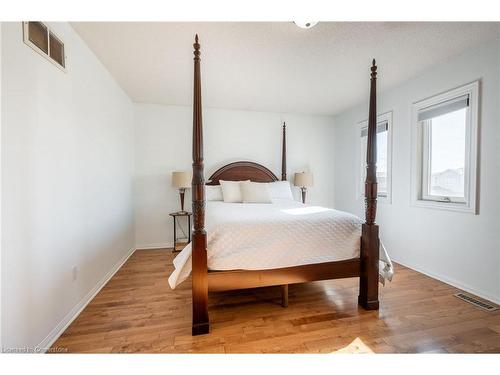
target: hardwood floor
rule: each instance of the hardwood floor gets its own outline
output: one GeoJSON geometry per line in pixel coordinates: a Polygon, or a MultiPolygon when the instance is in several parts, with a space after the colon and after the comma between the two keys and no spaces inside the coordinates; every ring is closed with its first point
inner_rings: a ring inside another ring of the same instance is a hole
{"type": "Polygon", "coordinates": [[[191,288],[188,280],[173,291],[168,285],[167,279],[172,269],[172,255],[170,250],[141,250],[135,252],[117,273],[52,346],[66,348],[70,352],[98,353],[102,352],[227,353],[290,353],[373,352],[377,353],[412,352],[500,352],[500,310],[489,312],[482,311],[454,297],[458,289],[396,264],[396,274],[392,283],[380,288],[380,311],[365,311],[357,306],[358,279],[350,279],[326,281],[289,286],[289,308],[280,307],[280,287],[210,294],[211,333],[203,336],[191,337],[191,288]]]}

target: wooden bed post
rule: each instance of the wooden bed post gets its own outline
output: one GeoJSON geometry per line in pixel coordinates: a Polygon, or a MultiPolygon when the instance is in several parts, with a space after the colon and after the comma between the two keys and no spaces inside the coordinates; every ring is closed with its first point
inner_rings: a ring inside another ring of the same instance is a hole
{"type": "MultiPolygon", "coordinates": [[[[282,133],[282,155],[281,178],[282,182],[287,180],[286,167],[286,122],[283,122],[282,133]]],[[[282,301],[281,303],[282,307],[288,307],[288,284],[283,284],[285,285],[281,285],[281,295],[282,301]]]]}
{"type": "Polygon", "coordinates": [[[193,135],[192,154],[193,158],[192,193],[193,226],[192,233],[192,334],[197,335],[209,333],[208,300],[207,247],[207,235],[204,227],[205,215],[205,187],[204,174],[203,141],[202,114],[201,91],[200,54],[200,45],[198,42],[198,35],[196,35],[194,45],[194,91],[193,114],[193,135]]]}
{"type": "Polygon", "coordinates": [[[287,123],[283,122],[282,135],[282,168],[281,179],[282,181],[286,181],[287,177],[286,170],[286,124],[287,123]]]}
{"type": "Polygon", "coordinates": [[[377,180],[376,173],[377,151],[377,136],[376,127],[377,123],[376,106],[376,84],[377,66],[374,58],[371,69],[371,79],[367,147],[367,164],[365,186],[365,222],[362,226],[361,249],[360,258],[361,262],[360,277],[360,290],[358,302],[362,307],[368,310],[377,310],[379,307],[378,292],[378,286],[379,274],[378,270],[379,262],[379,227],[375,224],[377,203],[377,180]]]}

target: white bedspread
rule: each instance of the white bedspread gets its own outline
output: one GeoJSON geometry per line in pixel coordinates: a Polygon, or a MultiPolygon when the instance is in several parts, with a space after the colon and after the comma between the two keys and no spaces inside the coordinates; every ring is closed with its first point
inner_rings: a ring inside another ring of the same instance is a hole
{"type": "MultiPolygon", "coordinates": [[[[315,206],[310,206],[290,200],[277,200],[270,204],[256,204],[226,203],[218,201],[208,201],[206,208],[206,228],[208,235],[207,258],[209,270],[220,270],[243,269],[248,270],[269,269],[350,259],[359,256],[361,228],[362,221],[358,217],[342,211],[315,206]]],[[[188,277],[191,271],[191,246],[189,243],[173,261],[175,269],[169,278],[169,284],[173,289],[188,277]]],[[[392,265],[382,245],[381,247],[381,274],[383,278],[392,278],[392,265]]]]}

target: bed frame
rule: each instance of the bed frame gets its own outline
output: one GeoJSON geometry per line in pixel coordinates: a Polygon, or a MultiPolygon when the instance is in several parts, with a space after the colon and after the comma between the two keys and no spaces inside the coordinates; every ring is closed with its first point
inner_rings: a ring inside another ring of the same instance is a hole
{"type": "MultiPolygon", "coordinates": [[[[377,200],[376,159],[376,73],[377,69],[374,59],[371,69],[370,101],[368,127],[367,170],[365,185],[365,222],[362,226],[360,257],[347,260],[265,270],[251,270],[207,271],[207,234],[205,230],[205,193],[201,88],[200,59],[200,45],[196,34],[194,46],[194,92],[193,115],[193,138],[192,149],[193,155],[192,204],[194,223],[192,230],[192,335],[208,334],[209,330],[208,297],[209,292],[272,286],[282,286],[282,306],[288,305],[288,285],[312,281],[356,277],[360,278],[358,304],[367,310],[375,310],[379,308],[378,294],[379,228],[375,223],[377,200]]],[[[239,161],[224,166],[216,171],[210,178],[207,185],[218,185],[220,180],[249,180],[259,182],[279,181],[277,177],[268,168],[256,163],[245,161],[239,161]]],[[[282,154],[282,168],[281,179],[286,181],[286,127],[283,123],[282,154]]]]}

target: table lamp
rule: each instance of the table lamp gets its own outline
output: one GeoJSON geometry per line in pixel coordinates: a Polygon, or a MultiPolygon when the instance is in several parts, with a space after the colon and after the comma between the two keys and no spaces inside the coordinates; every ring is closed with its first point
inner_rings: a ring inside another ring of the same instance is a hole
{"type": "Polygon", "coordinates": [[[184,199],[185,191],[186,189],[191,187],[191,175],[189,172],[185,171],[176,171],[172,172],[172,186],[178,189],[179,189],[180,198],[181,204],[181,211],[179,212],[185,212],[184,209],[184,199]]]}
{"type": "Polygon", "coordinates": [[[305,203],[307,187],[309,187],[313,186],[313,174],[310,172],[301,172],[299,173],[295,173],[294,180],[294,185],[301,188],[302,196],[302,203],[305,203]]]}

